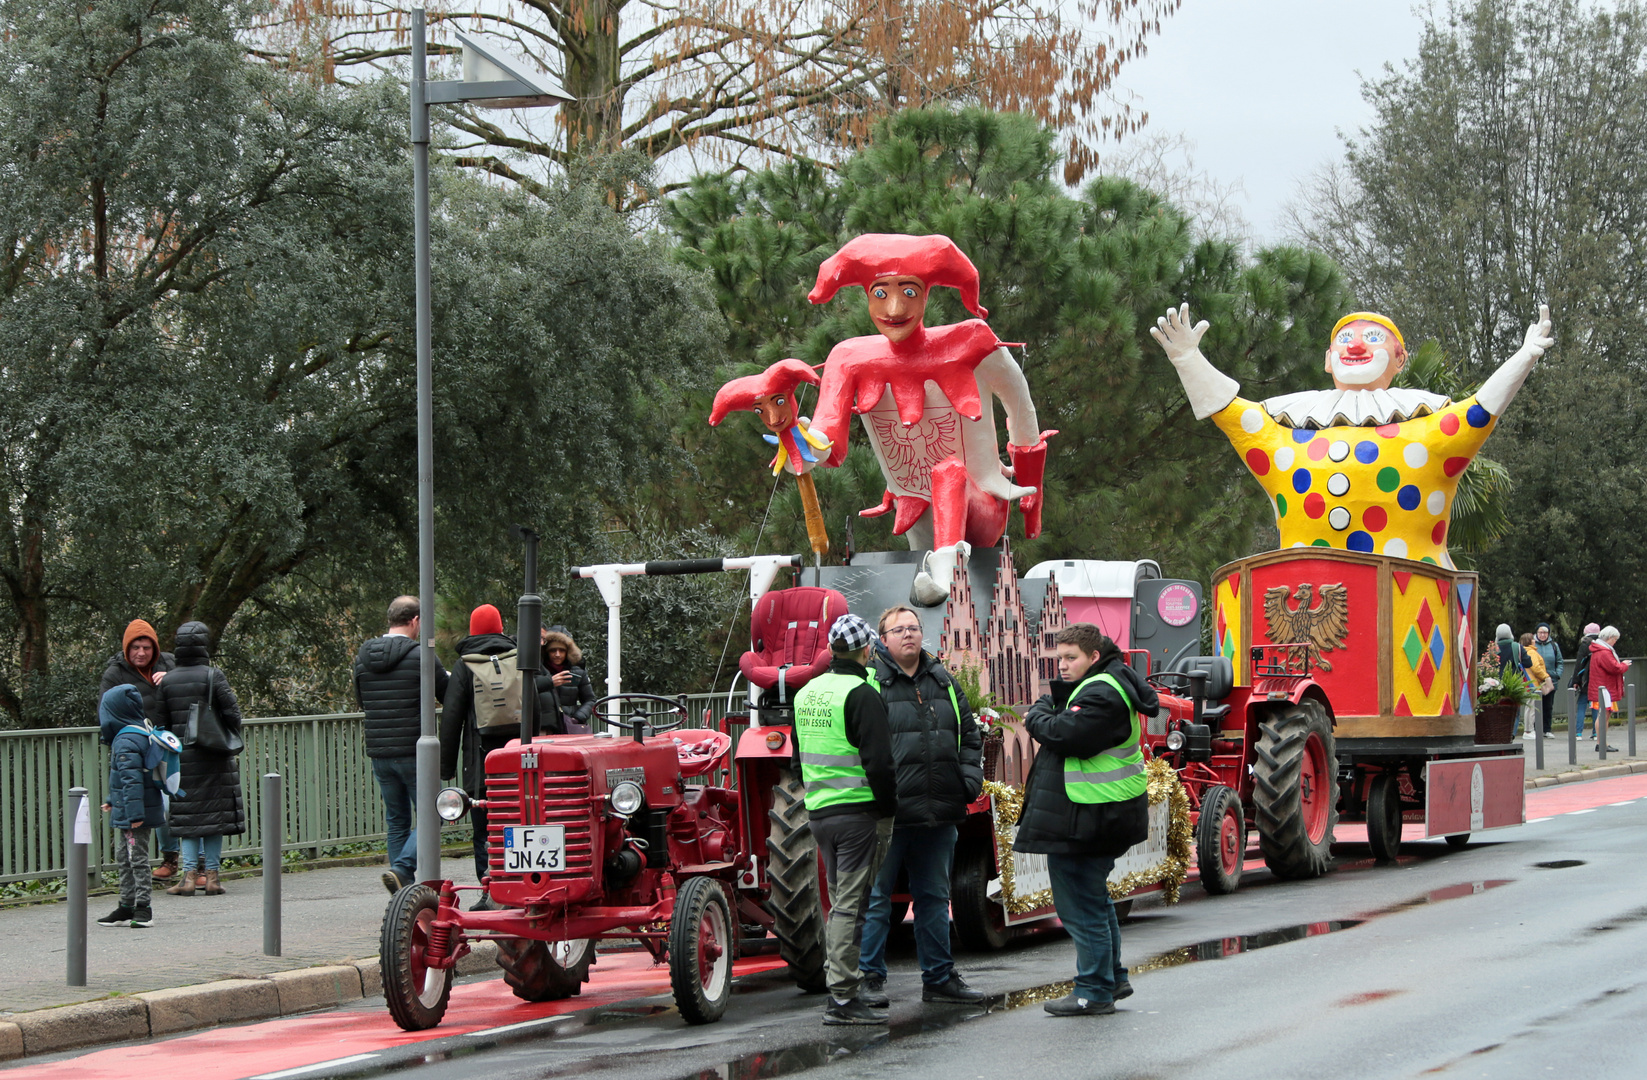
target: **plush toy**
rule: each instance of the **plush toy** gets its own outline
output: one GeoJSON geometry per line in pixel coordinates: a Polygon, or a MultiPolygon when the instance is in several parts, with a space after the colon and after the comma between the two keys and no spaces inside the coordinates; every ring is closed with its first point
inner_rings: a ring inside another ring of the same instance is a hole
{"type": "Polygon", "coordinates": [[[828,303],[843,286],[863,287],[878,335],[848,339],[835,346],[824,367],[814,428],[832,445],[824,464],[838,467],[846,457],[851,416],[859,414],[888,486],[881,505],[860,512],[864,517],[894,512],[893,534],[907,537],[911,550],[932,549],[915,583],[914,600],[929,606],[947,598],[958,557],[971,546],[998,544],[1005,531],[1012,499],[1018,499],[1028,537],[1039,535],[1047,441],[1056,431],[1040,432],[1035,407],[1019,365],[984,320],[977,269],[948,237],[866,233],[852,240],[821,265],[810,301],[828,303]],[[945,326],[925,327],[924,314],[930,289],[941,286],[957,288],[966,307],[980,318],[945,326]],[[1001,463],[993,413],[996,397],[1005,406],[1011,467],[1001,463]]]}
{"type": "Polygon", "coordinates": [[[1168,311],[1151,331],[1175,367],[1197,419],[1213,418],[1272,500],[1282,548],[1316,546],[1387,555],[1455,568],[1446,548],[1450,513],[1460,474],[1480,448],[1541,355],[1553,344],[1548,307],[1540,307],[1539,320],[1529,326],[1521,349],[1495,371],[1472,398],[1457,403],[1442,395],[1390,386],[1408,358],[1401,333],[1389,318],[1369,311],[1346,315],[1334,329],[1324,361],[1335,388],[1293,393],[1255,402],[1240,398],[1237,382],[1213,368],[1197,347],[1209,324],[1191,324],[1187,305],[1168,311]]]}

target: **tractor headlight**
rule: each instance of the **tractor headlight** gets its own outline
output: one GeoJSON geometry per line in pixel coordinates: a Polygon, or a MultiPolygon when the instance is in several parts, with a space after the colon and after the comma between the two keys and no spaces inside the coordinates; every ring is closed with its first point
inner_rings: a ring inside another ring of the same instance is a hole
{"type": "Polygon", "coordinates": [[[609,798],[612,809],[617,813],[627,817],[636,813],[644,803],[644,793],[642,788],[632,781],[622,781],[612,789],[609,798]]]}
{"type": "Polygon", "coordinates": [[[1174,729],[1166,735],[1166,745],[1169,750],[1174,751],[1182,750],[1185,746],[1187,741],[1186,737],[1181,729],[1174,729]]]}
{"type": "Polygon", "coordinates": [[[468,811],[470,803],[467,794],[460,788],[445,788],[438,793],[435,802],[436,815],[447,822],[458,821],[468,811]]]}

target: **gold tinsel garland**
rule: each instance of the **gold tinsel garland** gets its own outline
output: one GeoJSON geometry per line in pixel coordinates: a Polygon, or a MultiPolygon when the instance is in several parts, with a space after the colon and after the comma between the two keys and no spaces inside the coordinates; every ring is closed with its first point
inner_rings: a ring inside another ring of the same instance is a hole
{"type": "MultiPolygon", "coordinates": [[[[1130,873],[1108,883],[1111,898],[1117,900],[1142,887],[1161,884],[1166,903],[1176,903],[1194,852],[1193,832],[1187,795],[1172,766],[1164,759],[1153,759],[1147,763],[1147,795],[1151,806],[1166,801],[1168,809],[1167,848],[1166,857],[1154,866],[1130,873]]],[[[1023,792],[1016,787],[987,780],[983,788],[991,796],[995,811],[996,847],[1001,856],[998,860],[1002,892],[1008,911],[1015,915],[1052,905],[1051,890],[1047,889],[1025,896],[1016,895],[1012,851],[1013,830],[1022,811],[1023,792]]]]}

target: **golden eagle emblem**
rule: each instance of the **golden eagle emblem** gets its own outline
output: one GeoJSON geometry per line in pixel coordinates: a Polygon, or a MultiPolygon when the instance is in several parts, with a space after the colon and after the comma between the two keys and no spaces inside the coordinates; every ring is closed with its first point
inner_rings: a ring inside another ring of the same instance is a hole
{"type": "Polygon", "coordinates": [[[1331,672],[1332,666],[1320,653],[1344,648],[1348,631],[1347,589],[1341,584],[1320,585],[1318,601],[1311,607],[1315,586],[1300,583],[1296,588],[1296,607],[1287,606],[1293,590],[1287,586],[1276,586],[1265,590],[1264,611],[1270,640],[1278,644],[1303,643],[1308,645],[1308,655],[1322,671],[1331,672]]]}

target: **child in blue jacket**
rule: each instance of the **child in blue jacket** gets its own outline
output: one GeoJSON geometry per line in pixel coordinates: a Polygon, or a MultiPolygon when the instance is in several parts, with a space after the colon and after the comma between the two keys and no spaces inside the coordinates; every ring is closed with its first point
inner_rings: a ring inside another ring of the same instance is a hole
{"type": "Polygon", "coordinates": [[[151,900],[152,881],[149,860],[149,832],[164,820],[162,788],[154,775],[154,767],[162,760],[162,751],[152,744],[145,727],[146,717],[141,693],[132,685],[114,686],[103,695],[99,708],[100,740],[111,747],[111,766],[107,784],[108,801],[103,804],[119,834],[115,849],[120,881],[120,906],[97,923],[104,926],[150,927],[153,923],[151,900]]]}

